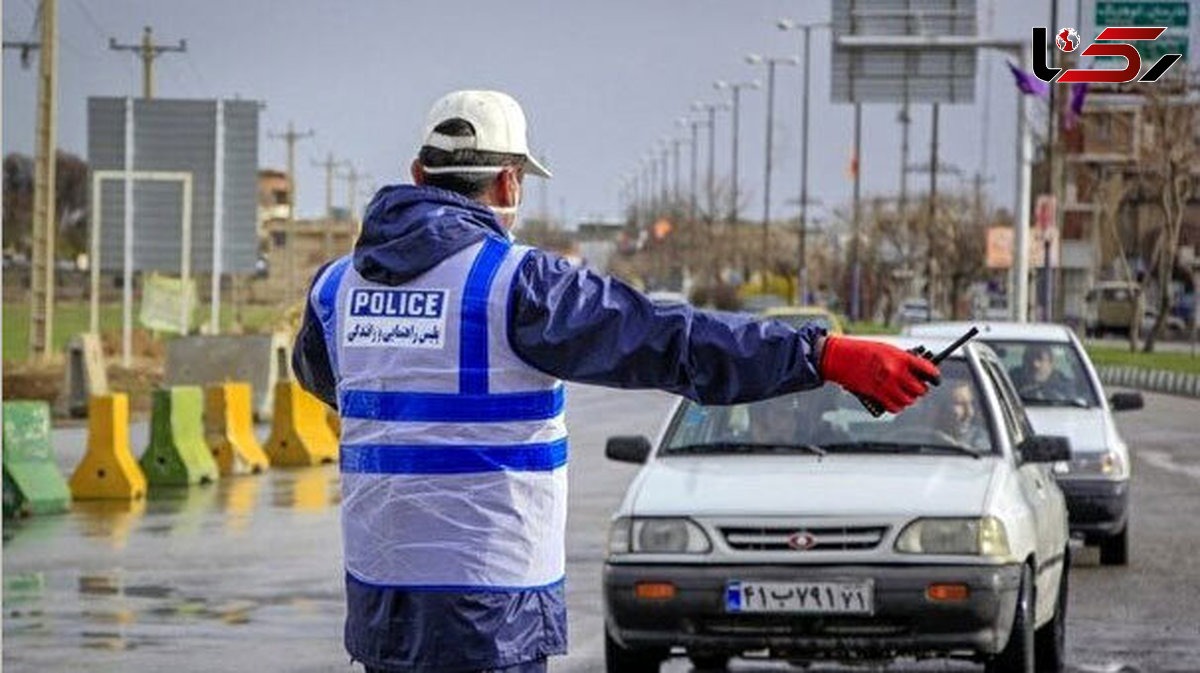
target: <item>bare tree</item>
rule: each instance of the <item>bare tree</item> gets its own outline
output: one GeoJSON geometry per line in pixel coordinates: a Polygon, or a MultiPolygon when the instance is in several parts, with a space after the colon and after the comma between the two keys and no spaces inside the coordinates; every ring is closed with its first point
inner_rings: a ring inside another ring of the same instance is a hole
{"type": "Polygon", "coordinates": [[[1185,210],[1197,191],[1197,184],[1200,180],[1200,104],[1187,100],[1186,96],[1172,95],[1148,86],[1142,111],[1143,119],[1139,161],[1139,179],[1146,194],[1156,197],[1161,219],[1152,257],[1153,268],[1156,273],[1159,291],[1157,316],[1153,325],[1146,335],[1142,350],[1150,353],[1165,328],[1171,301],[1170,287],[1176,265],[1185,210]]]}

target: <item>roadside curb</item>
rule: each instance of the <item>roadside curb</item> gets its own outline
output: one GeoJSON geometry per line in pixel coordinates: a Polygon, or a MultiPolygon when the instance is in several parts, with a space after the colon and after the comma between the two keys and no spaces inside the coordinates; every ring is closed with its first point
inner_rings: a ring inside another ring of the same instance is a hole
{"type": "Polygon", "coordinates": [[[1166,370],[1155,370],[1133,367],[1097,366],[1097,372],[1102,382],[1106,385],[1120,386],[1192,398],[1200,398],[1200,375],[1166,370]]]}

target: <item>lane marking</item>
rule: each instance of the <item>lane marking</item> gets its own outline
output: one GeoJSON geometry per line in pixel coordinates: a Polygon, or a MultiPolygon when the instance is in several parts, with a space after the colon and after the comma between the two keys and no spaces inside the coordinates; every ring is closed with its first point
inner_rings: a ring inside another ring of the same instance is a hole
{"type": "Polygon", "coordinates": [[[1168,472],[1179,473],[1200,481],[1200,465],[1176,463],[1172,455],[1164,451],[1149,449],[1141,449],[1134,452],[1135,456],[1155,467],[1168,472]]]}

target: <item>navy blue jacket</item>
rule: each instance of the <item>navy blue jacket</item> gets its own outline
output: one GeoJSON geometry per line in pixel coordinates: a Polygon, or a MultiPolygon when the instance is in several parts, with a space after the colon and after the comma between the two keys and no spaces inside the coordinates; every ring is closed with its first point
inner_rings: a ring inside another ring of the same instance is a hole
{"type": "MultiPolygon", "coordinates": [[[[560,379],[624,388],[658,388],[706,404],[729,404],[767,398],[820,385],[815,345],[824,332],[819,327],[792,328],[780,322],[756,320],[743,315],[698,310],[687,305],[658,306],[624,282],[569,263],[553,253],[533,249],[521,263],[509,297],[508,337],[513,351],[533,367],[560,379]]],[[[345,641],[351,656],[370,665],[394,671],[464,671],[497,668],[566,651],[566,614],[562,588],[506,594],[453,594],[404,591],[359,585],[348,577],[345,641]]],[[[380,189],[368,207],[352,263],[368,281],[396,285],[413,278],[488,235],[507,235],[489,208],[454,193],[435,188],[400,185],[380,189]]],[[[300,384],[336,408],[336,385],[321,327],[310,301],[294,348],[293,367],[300,384]]]]}

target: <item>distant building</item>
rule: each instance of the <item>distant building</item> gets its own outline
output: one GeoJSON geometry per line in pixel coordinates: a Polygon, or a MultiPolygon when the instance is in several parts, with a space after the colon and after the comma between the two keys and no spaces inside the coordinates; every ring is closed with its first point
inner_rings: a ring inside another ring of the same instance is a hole
{"type": "MultiPolygon", "coordinates": [[[[1063,132],[1065,149],[1064,192],[1058,206],[1062,209],[1061,252],[1061,314],[1067,318],[1083,317],[1086,311],[1084,295],[1096,282],[1117,277],[1118,246],[1102,220],[1103,185],[1111,176],[1122,175],[1129,190],[1116,219],[1116,230],[1134,273],[1148,271],[1153,262],[1155,232],[1161,221],[1160,195],[1147,192],[1140,184],[1144,169],[1141,159],[1149,149],[1162,147],[1170,139],[1154,138],[1156,128],[1146,122],[1146,97],[1127,88],[1092,84],[1080,118],[1074,127],[1063,132]]],[[[1196,194],[1186,211],[1181,236],[1180,258],[1190,258],[1200,243],[1200,194],[1196,194]]],[[[1180,90],[1170,94],[1167,104],[1200,106],[1193,91],[1191,96],[1180,90]]],[[[1200,166],[1193,166],[1194,177],[1200,181],[1200,166]]],[[[1167,81],[1148,86],[1173,86],[1167,81]]],[[[1191,130],[1200,135],[1200,127],[1191,130]]]]}
{"type": "MultiPolygon", "coordinates": [[[[327,262],[351,251],[359,233],[359,223],[347,220],[296,220],[293,237],[296,286],[298,295],[303,293],[320,267],[327,262]]],[[[266,263],[266,275],[255,280],[252,292],[255,301],[279,301],[285,297],[287,289],[287,237],[288,223],[286,219],[271,219],[263,223],[263,258],[266,263]]]]}
{"type": "Polygon", "coordinates": [[[290,199],[290,191],[286,172],[273,169],[259,169],[258,174],[257,197],[257,216],[259,236],[263,236],[263,224],[270,220],[285,220],[288,216],[288,206],[290,199]]]}

